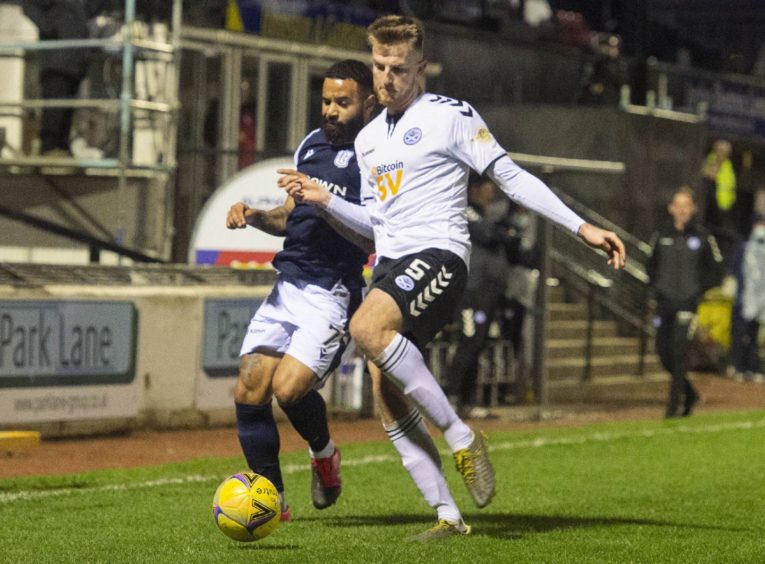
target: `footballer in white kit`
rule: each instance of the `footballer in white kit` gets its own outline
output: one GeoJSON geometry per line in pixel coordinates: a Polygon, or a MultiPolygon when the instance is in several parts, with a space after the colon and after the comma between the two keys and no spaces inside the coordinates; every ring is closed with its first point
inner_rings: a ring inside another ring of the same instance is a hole
{"type": "Polygon", "coordinates": [[[282,169],[278,184],[297,201],[315,204],[365,238],[374,238],[378,260],[373,276],[373,286],[350,322],[350,334],[382,375],[376,396],[388,410],[382,410],[384,427],[421,494],[438,515],[437,525],[411,539],[421,541],[471,533],[450,493],[441,468],[441,461],[422,415],[443,433],[459,472],[476,506],[485,507],[496,493],[495,471],[489,459],[485,437],[461,420],[427,366],[420,351],[454,313],[465,286],[470,246],[466,215],[468,173],[470,168],[491,178],[511,199],[577,233],[587,244],[604,250],[616,269],[624,265],[624,247],[616,235],[584,222],[561,202],[542,182],[516,165],[499,146],[476,111],[468,103],[423,91],[426,64],[423,25],[415,18],[393,15],[379,17],[366,30],[372,53],[372,70],[377,101],[386,108],[360,132],[354,143],[361,175],[361,206],[335,196],[299,171],[282,169]]]}
{"type": "MultiPolygon", "coordinates": [[[[391,117],[385,109],[358,134],[355,145],[362,177],[362,201],[368,206],[378,259],[372,284],[392,296],[403,313],[405,325],[404,332],[420,347],[424,346],[452,316],[465,287],[470,248],[466,214],[467,182],[470,168],[482,174],[501,159],[504,175],[514,178],[516,183],[533,183],[525,189],[531,191],[538,180],[515,165],[495,139],[478,113],[466,102],[427,92],[420,95],[401,115],[391,117]]],[[[541,198],[547,189],[536,194],[533,203],[513,190],[509,195],[523,204],[555,218],[575,232],[584,221],[554,199],[541,198]]],[[[503,189],[510,190],[506,181],[503,189]]]]}

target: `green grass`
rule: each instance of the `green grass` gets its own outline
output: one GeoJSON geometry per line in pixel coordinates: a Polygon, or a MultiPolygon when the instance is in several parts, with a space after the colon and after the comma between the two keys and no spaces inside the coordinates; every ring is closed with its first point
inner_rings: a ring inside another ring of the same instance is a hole
{"type": "Polygon", "coordinates": [[[320,513],[311,506],[305,453],[291,453],[283,457],[286,487],[296,521],[280,525],[268,539],[244,545],[227,540],[216,528],[211,517],[211,496],[220,479],[242,468],[241,458],[203,459],[185,463],[123,471],[107,471],[55,477],[0,480],[0,562],[226,562],[386,562],[455,562],[473,564],[488,562],[765,562],[765,410],[745,413],[706,415],[684,420],[616,423],[579,428],[540,429],[532,432],[492,433],[489,437],[498,478],[498,496],[484,511],[473,507],[449,460],[445,459],[447,477],[474,535],[426,545],[413,545],[402,540],[434,524],[434,516],[414,488],[388,442],[343,445],[345,490],[337,505],[320,513]]]}

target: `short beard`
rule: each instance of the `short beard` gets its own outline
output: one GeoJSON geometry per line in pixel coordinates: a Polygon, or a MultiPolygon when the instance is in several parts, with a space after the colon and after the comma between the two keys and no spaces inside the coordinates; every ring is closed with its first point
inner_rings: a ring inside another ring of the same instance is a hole
{"type": "Polygon", "coordinates": [[[322,130],[332,146],[352,144],[356,136],[363,126],[363,120],[362,116],[358,116],[345,123],[334,121],[330,121],[322,117],[322,130]]]}

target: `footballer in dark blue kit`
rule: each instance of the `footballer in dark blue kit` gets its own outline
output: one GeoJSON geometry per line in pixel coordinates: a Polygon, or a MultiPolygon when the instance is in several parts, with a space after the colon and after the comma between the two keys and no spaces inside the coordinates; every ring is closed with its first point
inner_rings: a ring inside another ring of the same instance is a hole
{"type": "MultiPolygon", "coordinates": [[[[368,258],[368,254],[335,230],[314,206],[297,203],[289,215],[286,225],[286,237],[283,248],[275,257],[273,265],[282,275],[301,277],[329,290],[340,278],[349,290],[363,287],[362,269],[368,258]]],[[[333,193],[355,204],[360,205],[360,188],[359,171],[352,143],[333,145],[328,139],[323,129],[316,129],[307,136],[295,153],[295,161],[297,169],[325,187],[333,193]]]]}
{"type": "MultiPolygon", "coordinates": [[[[251,208],[241,202],[231,206],[225,223],[231,229],[254,227],[270,234],[285,237],[283,248],[272,261],[278,272],[276,284],[251,321],[241,347],[239,375],[234,392],[238,435],[244,455],[250,468],[273,482],[280,494],[283,520],[291,520],[291,511],[285,499],[279,459],[279,433],[271,410],[274,396],[296,430],[308,442],[312,471],[311,491],[314,507],[323,509],[335,503],[341,491],[340,453],[330,437],[324,400],[317,391],[337,365],[348,342],[348,321],[361,302],[364,284],[362,270],[373,244],[348,230],[322,211],[307,204],[297,204],[290,196],[282,206],[267,211],[251,208]]],[[[376,107],[370,68],[358,61],[344,60],[331,66],[325,74],[322,92],[322,126],[308,134],[296,151],[294,161],[297,169],[338,196],[354,204],[360,204],[360,175],[353,147],[355,136],[370,118],[376,107]]]]}

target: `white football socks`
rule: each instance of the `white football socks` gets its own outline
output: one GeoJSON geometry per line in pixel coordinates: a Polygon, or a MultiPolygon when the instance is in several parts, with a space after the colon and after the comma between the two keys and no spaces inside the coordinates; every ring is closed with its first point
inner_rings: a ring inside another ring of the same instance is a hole
{"type": "Polygon", "coordinates": [[[473,439],[472,431],[458,416],[450,404],[445,394],[428,369],[422,355],[415,345],[402,335],[398,333],[378,358],[374,359],[374,363],[401,388],[404,393],[436,427],[444,433],[444,437],[453,452],[468,447],[473,439]]]}
{"type": "Polygon", "coordinates": [[[442,471],[440,455],[418,410],[415,408],[402,419],[390,425],[384,425],[385,430],[401,457],[403,464],[428,504],[437,511],[438,519],[444,519],[450,522],[461,523],[461,515],[452,497],[442,471]]]}
{"type": "Polygon", "coordinates": [[[329,457],[333,455],[335,450],[335,445],[331,439],[324,448],[319,451],[314,452],[309,448],[309,453],[311,457],[319,459],[320,458],[325,458],[329,457]]]}

